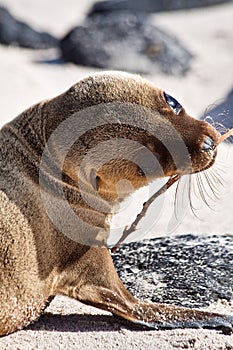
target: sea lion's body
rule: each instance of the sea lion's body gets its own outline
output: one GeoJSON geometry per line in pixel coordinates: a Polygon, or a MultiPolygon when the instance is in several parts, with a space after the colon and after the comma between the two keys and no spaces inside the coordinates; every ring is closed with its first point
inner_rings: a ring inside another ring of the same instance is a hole
{"type": "MultiPolygon", "coordinates": [[[[163,92],[139,77],[119,74],[105,74],[89,77],[78,83],[65,93],[51,100],[40,103],[30,108],[4,127],[0,133],[0,237],[0,335],[4,335],[21,328],[38,318],[51,298],[59,293],[73,297],[82,302],[105,309],[134,322],[140,321],[157,324],[188,324],[196,320],[211,320],[216,316],[198,311],[159,304],[151,304],[138,301],[126,291],[117,274],[107,247],[90,246],[71,239],[56,227],[49,216],[41,197],[40,171],[42,154],[50,137],[59,125],[73,114],[93,105],[116,102],[142,106],[153,111],[158,111],[173,123],[190,151],[194,173],[210,166],[214,160],[213,152],[202,152],[198,160],[198,149],[206,136],[211,137],[216,146],[220,135],[207,123],[194,120],[183,111],[183,125],[179,121],[180,116],[174,114],[165,103],[163,92]]],[[[62,185],[72,208],[78,212],[94,231],[109,232],[108,215],[91,207],[80,197],[77,174],[77,168],[87,150],[115,136],[136,141],[153,150],[151,136],[144,132],[136,132],[134,128],[123,127],[121,123],[111,129],[101,126],[101,133],[97,129],[88,133],[72,149],[63,165],[62,185]]],[[[117,160],[103,165],[102,169],[95,169],[96,189],[100,195],[100,202],[116,201],[117,196],[116,185],[122,178],[132,182],[134,187],[138,188],[146,184],[145,178],[132,161],[117,160]]],[[[60,158],[59,147],[54,145],[48,162],[43,169],[46,184],[45,189],[53,199],[56,195],[56,187],[61,181],[55,177],[60,158]]],[[[174,164],[170,164],[170,159],[167,155],[161,161],[165,176],[176,172],[174,164]]],[[[65,214],[60,220],[66,223],[67,218],[65,214]]],[[[87,233],[80,225],[80,231],[87,233]]],[[[90,184],[85,184],[88,191],[90,184]]],[[[156,152],[164,152],[162,148],[156,152]]]]}

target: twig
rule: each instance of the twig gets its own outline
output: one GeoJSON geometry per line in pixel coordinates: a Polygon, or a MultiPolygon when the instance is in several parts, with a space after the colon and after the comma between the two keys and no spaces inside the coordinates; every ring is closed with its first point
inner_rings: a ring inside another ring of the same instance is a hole
{"type": "Polygon", "coordinates": [[[220,143],[227,139],[228,138],[233,135],[233,128],[229,130],[225,133],[226,134],[221,135],[220,139],[220,143]]]}
{"type": "Polygon", "coordinates": [[[120,245],[129,235],[135,231],[137,226],[140,221],[145,215],[149,207],[154,200],[159,196],[165,192],[171,186],[177,181],[179,180],[181,176],[179,175],[174,175],[176,176],[171,176],[166,184],[162,187],[145,202],[144,201],[143,207],[141,211],[137,216],[135,220],[131,225],[130,227],[126,226],[123,232],[121,237],[115,245],[111,250],[112,253],[114,253],[120,245]]]}

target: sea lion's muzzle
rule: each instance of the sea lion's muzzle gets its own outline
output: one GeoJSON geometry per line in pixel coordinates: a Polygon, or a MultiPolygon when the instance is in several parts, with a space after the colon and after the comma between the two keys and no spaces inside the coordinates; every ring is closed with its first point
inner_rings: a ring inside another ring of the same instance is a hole
{"type": "Polygon", "coordinates": [[[202,136],[198,142],[198,150],[195,161],[194,160],[195,166],[195,172],[199,172],[205,170],[209,168],[214,164],[217,153],[217,147],[220,141],[220,136],[221,136],[216,129],[206,122],[202,122],[198,121],[200,123],[201,127],[201,128],[200,132],[202,136]]]}

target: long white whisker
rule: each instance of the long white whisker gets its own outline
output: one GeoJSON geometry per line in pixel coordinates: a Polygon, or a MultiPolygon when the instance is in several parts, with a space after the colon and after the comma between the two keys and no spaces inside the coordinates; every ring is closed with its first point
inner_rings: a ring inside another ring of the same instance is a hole
{"type": "MultiPolygon", "coordinates": [[[[209,175],[207,171],[205,171],[204,174],[207,184],[208,184],[211,191],[214,197],[214,198],[219,200],[220,199],[219,195],[220,193],[219,189],[216,187],[216,183],[212,181],[211,172],[209,175]]],[[[211,200],[213,199],[211,196],[211,200]]]]}
{"type": "Polygon", "coordinates": [[[203,184],[201,180],[200,174],[198,172],[197,176],[197,180],[198,188],[201,198],[205,204],[209,207],[209,203],[207,201],[205,196],[205,192],[203,188],[204,188],[203,184]]]}

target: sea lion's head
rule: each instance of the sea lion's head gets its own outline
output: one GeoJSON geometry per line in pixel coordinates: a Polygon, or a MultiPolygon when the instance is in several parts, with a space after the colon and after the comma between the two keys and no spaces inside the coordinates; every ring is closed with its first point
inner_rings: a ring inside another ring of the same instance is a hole
{"type": "Polygon", "coordinates": [[[57,121],[66,123],[72,117],[76,125],[64,129],[63,140],[67,141],[72,133],[73,142],[66,155],[63,165],[63,172],[77,184],[81,182],[98,192],[101,197],[110,200],[118,198],[123,198],[130,192],[159,177],[200,172],[212,166],[215,160],[220,134],[207,122],[198,120],[190,116],[176,99],[139,76],[118,72],[106,72],[87,77],[73,86],[64,94],[55,99],[56,113],[57,117],[56,121],[50,120],[50,133],[57,128],[57,121]]]}

